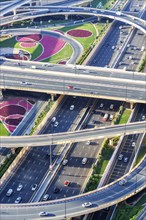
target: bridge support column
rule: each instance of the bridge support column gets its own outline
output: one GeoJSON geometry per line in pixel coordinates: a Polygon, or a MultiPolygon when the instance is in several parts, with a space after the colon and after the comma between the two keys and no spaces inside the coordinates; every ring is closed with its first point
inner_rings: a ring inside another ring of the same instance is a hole
{"type": "Polygon", "coordinates": [[[30,0],[30,6],[32,6],[32,0],[30,0]]]}
{"type": "Polygon", "coordinates": [[[51,100],[54,101],[55,95],[53,94],[51,94],[51,100]]]}
{"type": "Polygon", "coordinates": [[[16,15],[16,9],[13,10],[13,15],[16,15]]]}
{"type": "Polygon", "coordinates": [[[11,148],[11,153],[14,154],[15,154],[15,150],[17,150],[15,148],[11,148]]]}
{"type": "Polygon", "coordinates": [[[65,20],[68,20],[68,15],[66,13],[65,18],[65,20]]]}
{"type": "Polygon", "coordinates": [[[131,101],[130,105],[130,109],[133,109],[135,103],[132,103],[131,101]]]}
{"type": "Polygon", "coordinates": [[[2,90],[0,90],[0,100],[3,100],[3,97],[2,90]]]}

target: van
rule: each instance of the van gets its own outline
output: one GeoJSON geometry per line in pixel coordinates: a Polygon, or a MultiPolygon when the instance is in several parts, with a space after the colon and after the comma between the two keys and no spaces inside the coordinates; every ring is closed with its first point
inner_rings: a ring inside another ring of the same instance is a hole
{"type": "Polygon", "coordinates": [[[114,107],[114,105],[112,103],[110,106],[111,111],[114,107]]]}
{"type": "Polygon", "coordinates": [[[105,114],[102,119],[103,122],[106,122],[109,116],[108,113],[105,113],[105,114]]]}
{"type": "Polygon", "coordinates": [[[6,194],[7,197],[8,195],[8,197],[12,195],[13,191],[13,189],[9,189],[6,194]]]}
{"type": "Polygon", "coordinates": [[[83,158],[82,160],[82,164],[85,165],[87,162],[87,158],[83,158]]]}

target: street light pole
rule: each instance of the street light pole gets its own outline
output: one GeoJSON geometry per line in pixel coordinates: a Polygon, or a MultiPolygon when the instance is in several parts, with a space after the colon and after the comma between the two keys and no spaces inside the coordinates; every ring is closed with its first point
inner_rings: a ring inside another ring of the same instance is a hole
{"type": "Polygon", "coordinates": [[[67,218],[66,215],[66,195],[64,195],[65,201],[65,209],[64,218],[66,219],[67,218]]]}
{"type": "MultiPolygon", "coordinates": [[[[50,143],[50,167],[49,168],[51,172],[52,170],[52,151],[51,147],[52,147],[50,143]]],[[[51,132],[53,135],[53,127],[51,123],[51,132]]]]}

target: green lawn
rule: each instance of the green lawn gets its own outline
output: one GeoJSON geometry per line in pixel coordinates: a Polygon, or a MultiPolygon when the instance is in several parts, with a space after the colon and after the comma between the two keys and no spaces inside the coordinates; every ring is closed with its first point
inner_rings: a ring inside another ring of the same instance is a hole
{"type": "Polygon", "coordinates": [[[119,204],[118,208],[117,208],[113,218],[113,220],[134,220],[138,214],[142,209],[143,207],[139,205],[131,206],[129,206],[123,203],[119,204]]]}
{"type": "Polygon", "coordinates": [[[119,124],[123,124],[127,123],[128,120],[130,116],[131,112],[131,110],[129,109],[125,109],[120,119],[119,124]]]}
{"type": "Polygon", "coordinates": [[[117,1],[115,0],[93,0],[92,3],[92,7],[96,7],[95,8],[101,3],[103,7],[103,8],[107,9],[111,7],[114,3],[115,2],[117,1]]]}
{"type": "Polygon", "coordinates": [[[0,136],[9,136],[9,132],[8,131],[2,123],[0,121],[0,136]]]}

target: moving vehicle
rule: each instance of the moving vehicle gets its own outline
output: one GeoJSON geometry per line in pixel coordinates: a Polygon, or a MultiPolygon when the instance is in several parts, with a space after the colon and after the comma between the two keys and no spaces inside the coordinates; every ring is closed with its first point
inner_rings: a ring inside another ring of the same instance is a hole
{"type": "Polygon", "coordinates": [[[32,191],[35,191],[37,187],[37,184],[33,184],[31,187],[32,191]]]}
{"type": "Polygon", "coordinates": [[[66,160],[65,158],[62,163],[62,165],[64,165],[65,166],[68,162],[67,158],[66,160]]]}
{"type": "Polygon", "coordinates": [[[59,122],[56,121],[54,124],[54,127],[57,127],[59,123],[59,122]]]}
{"type": "Polygon", "coordinates": [[[40,212],[39,215],[40,217],[49,216],[49,213],[44,211],[45,212],[40,212]]]}
{"type": "Polygon", "coordinates": [[[128,182],[127,181],[126,179],[122,179],[119,183],[119,185],[124,185],[128,182]]]}
{"type": "Polygon", "coordinates": [[[54,122],[56,121],[56,117],[53,117],[51,121],[54,122]]]}
{"type": "Polygon", "coordinates": [[[17,197],[17,199],[15,201],[16,204],[20,203],[22,199],[21,197],[17,197]]]}
{"type": "Polygon", "coordinates": [[[92,206],[92,203],[90,202],[86,202],[82,204],[82,207],[88,207],[92,206]]]}
{"type": "Polygon", "coordinates": [[[12,195],[13,191],[13,189],[9,189],[6,194],[7,197],[8,195],[8,197],[12,195]]]}
{"type": "Polygon", "coordinates": [[[123,154],[120,154],[118,158],[119,161],[120,159],[120,162],[123,158],[123,154]]]}
{"type": "Polygon", "coordinates": [[[42,199],[42,201],[47,201],[49,198],[49,194],[45,194],[42,199]]]}
{"type": "Polygon", "coordinates": [[[74,109],[74,105],[71,105],[70,108],[70,110],[73,110],[74,109]]]}
{"type": "Polygon", "coordinates": [[[20,183],[17,188],[17,191],[21,191],[23,187],[22,183],[21,185],[20,183]]]}

